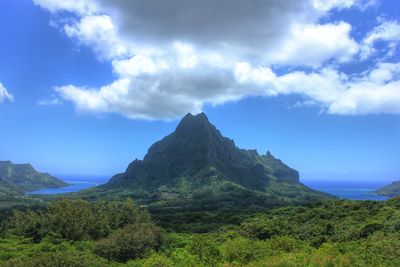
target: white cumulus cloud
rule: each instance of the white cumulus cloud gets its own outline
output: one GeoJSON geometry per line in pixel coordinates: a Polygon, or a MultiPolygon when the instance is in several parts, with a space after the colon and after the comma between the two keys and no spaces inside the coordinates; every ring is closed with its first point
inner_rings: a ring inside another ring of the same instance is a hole
{"type": "Polygon", "coordinates": [[[268,58],[270,62],[291,65],[299,65],[318,66],[322,63],[332,58],[338,59],[336,61],[343,62],[350,61],[354,55],[358,52],[358,44],[350,37],[351,25],[345,22],[341,22],[336,24],[296,24],[292,25],[290,32],[285,40],[272,50],[269,53],[268,58]]]}
{"type": "Polygon", "coordinates": [[[125,41],[118,36],[118,33],[116,28],[112,21],[111,17],[106,15],[87,15],[77,22],[64,25],[64,31],[69,36],[77,39],[84,44],[92,47],[99,57],[106,59],[120,57],[125,55],[129,55],[129,48],[125,41]]]}
{"type": "Polygon", "coordinates": [[[395,104],[400,107],[398,83],[397,63],[380,63],[366,71],[349,75],[339,71],[337,65],[354,61],[361,49],[362,55],[373,53],[375,41],[394,39],[378,26],[360,44],[351,37],[353,27],[345,21],[326,22],[322,23],[320,19],[327,16],[331,10],[358,7],[366,8],[375,1],[349,0],[273,0],[257,1],[208,0],[200,1],[174,0],[167,1],[83,0],[58,1],[54,0],[33,0],[37,4],[53,13],[65,11],[72,13],[71,19],[58,21],[66,35],[93,49],[100,59],[111,61],[116,80],[101,87],[81,86],[72,84],[58,86],[54,89],[63,98],[73,102],[78,112],[93,113],[116,113],[134,119],[174,118],[188,112],[199,112],[206,104],[215,105],[252,96],[272,96],[282,94],[295,94],[304,97],[304,103],[321,106],[327,113],[342,114],[400,113],[395,104]],[[309,70],[287,71],[278,75],[275,68],[305,67],[309,70]]]}
{"type": "Polygon", "coordinates": [[[347,83],[347,90],[335,101],[329,106],[329,112],[339,114],[377,114],[381,113],[394,114],[400,114],[400,63],[379,63],[376,67],[369,72],[347,83]]]}
{"type": "Polygon", "coordinates": [[[328,11],[332,9],[339,9],[349,8],[353,6],[357,6],[359,8],[364,9],[369,6],[375,5],[377,1],[378,0],[314,0],[313,3],[314,8],[319,9],[324,11],[328,11]]]}
{"type": "Polygon", "coordinates": [[[97,6],[94,1],[90,0],[61,0],[63,1],[55,0],[32,0],[35,4],[52,12],[66,11],[79,13],[80,14],[90,14],[97,11],[97,6]]]}
{"type": "Polygon", "coordinates": [[[376,51],[375,44],[380,41],[388,42],[387,48],[389,48],[387,52],[390,57],[393,54],[398,45],[400,41],[400,25],[398,21],[384,21],[372,30],[364,39],[361,46],[361,59],[365,59],[377,52],[376,51]]]}

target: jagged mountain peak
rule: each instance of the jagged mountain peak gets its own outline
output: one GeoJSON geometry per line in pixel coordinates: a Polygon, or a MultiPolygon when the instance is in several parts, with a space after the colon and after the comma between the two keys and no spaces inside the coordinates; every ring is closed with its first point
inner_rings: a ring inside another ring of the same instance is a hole
{"type": "Polygon", "coordinates": [[[190,122],[203,123],[210,123],[207,116],[204,112],[199,113],[194,115],[189,112],[182,118],[179,124],[180,125],[190,122]]]}
{"type": "Polygon", "coordinates": [[[182,118],[175,131],[174,134],[180,137],[181,138],[193,136],[200,134],[209,134],[220,135],[219,131],[217,130],[215,126],[210,123],[205,113],[200,113],[196,115],[191,115],[193,114],[189,113],[182,118]]]}
{"type": "Polygon", "coordinates": [[[218,154],[215,150],[231,150],[235,147],[232,140],[223,137],[218,129],[212,124],[210,122],[204,113],[200,113],[196,115],[189,113],[182,118],[174,132],[155,143],[150,147],[143,161],[158,160],[164,159],[163,160],[176,162],[180,161],[181,165],[186,165],[183,163],[196,159],[203,162],[211,159],[205,159],[218,154]]]}

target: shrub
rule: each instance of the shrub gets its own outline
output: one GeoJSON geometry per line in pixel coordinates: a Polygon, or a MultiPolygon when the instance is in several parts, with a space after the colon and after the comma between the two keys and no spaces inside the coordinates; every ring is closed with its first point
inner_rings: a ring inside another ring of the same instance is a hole
{"type": "Polygon", "coordinates": [[[400,233],[385,234],[381,232],[378,232],[370,236],[357,247],[354,253],[360,256],[364,261],[372,266],[391,266],[396,267],[400,266],[400,233]]]}
{"type": "Polygon", "coordinates": [[[164,255],[162,254],[152,253],[151,255],[146,258],[140,260],[136,260],[127,262],[126,266],[129,267],[173,267],[175,266],[173,261],[164,255]]]}
{"type": "Polygon", "coordinates": [[[142,258],[147,253],[153,250],[159,250],[163,241],[163,234],[160,228],[157,227],[150,223],[139,223],[127,225],[122,229],[117,230],[106,238],[98,241],[95,246],[94,252],[100,256],[113,260],[121,262],[125,262],[130,259],[142,258]]]}
{"type": "Polygon", "coordinates": [[[221,247],[222,257],[224,261],[231,263],[239,264],[241,266],[246,264],[252,261],[258,260],[262,258],[264,254],[263,252],[265,249],[265,243],[262,241],[256,241],[248,239],[241,237],[226,241],[221,247]]]}
{"type": "Polygon", "coordinates": [[[359,234],[361,238],[365,238],[377,231],[383,228],[383,225],[381,223],[375,222],[371,222],[373,223],[369,223],[365,225],[364,225],[360,231],[360,234],[359,234]]]}
{"type": "Polygon", "coordinates": [[[241,226],[241,233],[248,238],[265,240],[273,236],[276,232],[275,225],[272,224],[271,221],[257,218],[243,223],[241,226]]]}
{"type": "Polygon", "coordinates": [[[105,267],[110,266],[109,262],[101,258],[91,254],[84,253],[72,251],[58,251],[54,252],[44,253],[39,253],[28,257],[14,258],[8,261],[1,263],[3,267],[63,267],[67,266],[80,267],[105,267]]]}
{"type": "Polygon", "coordinates": [[[220,260],[220,252],[215,240],[212,239],[212,237],[205,235],[194,235],[187,246],[187,250],[192,254],[198,256],[200,262],[204,264],[206,266],[217,266],[217,264],[220,260]]]}
{"type": "Polygon", "coordinates": [[[276,237],[265,241],[267,248],[273,253],[271,254],[287,253],[300,251],[308,247],[302,242],[294,238],[287,236],[283,236],[281,237],[276,237]]]}
{"type": "Polygon", "coordinates": [[[172,259],[175,267],[194,267],[201,266],[198,257],[195,255],[190,254],[186,249],[180,248],[178,248],[174,250],[171,256],[172,259]]]}

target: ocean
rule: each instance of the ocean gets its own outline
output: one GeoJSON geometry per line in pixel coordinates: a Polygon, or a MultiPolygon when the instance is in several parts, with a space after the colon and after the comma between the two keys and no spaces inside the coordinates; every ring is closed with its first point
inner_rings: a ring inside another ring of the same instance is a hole
{"type": "MultiPolygon", "coordinates": [[[[380,201],[388,199],[389,197],[373,195],[371,192],[381,187],[390,183],[390,181],[381,181],[359,180],[324,180],[301,180],[301,182],[311,188],[325,192],[338,197],[341,199],[358,200],[375,200],[380,201]]],[[[27,194],[60,194],[80,191],[88,188],[102,184],[107,182],[111,176],[105,176],[95,175],[91,176],[87,175],[58,175],[58,177],[70,185],[69,186],[55,189],[43,189],[30,192],[27,194]]]]}
{"type": "Polygon", "coordinates": [[[108,181],[111,176],[93,175],[92,176],[88,175],[54,175],[65,182],[69,184],[68,186],[60,188],[56,188],[42,189],[29,192],[26,194],[62,194],[67,193],[76,192],[105,183],[108,181]]]}
{"type": "Polygon", "coordinates": [[[359,180],[302,180],[301,182],[311,188],[325,192],[338,197],[341,199],[358,200],[374,200],[381,201],[389,199],[389,197],[375,195],[371,193],[373,191],[390,183],[390,181],[381,181],[359,180]]]}

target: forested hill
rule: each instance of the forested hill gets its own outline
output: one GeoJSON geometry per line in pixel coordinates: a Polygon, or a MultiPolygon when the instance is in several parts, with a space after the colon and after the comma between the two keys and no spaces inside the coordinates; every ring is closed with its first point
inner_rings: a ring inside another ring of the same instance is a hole
{"type": "Polygon", "coordinates": [[[396,181],[392,183],[379,189],[375,191],[376,194],[381,195],[392,197],[400,196],[400,181],[396,181]]]}
{"type": "Polygon", "coordinates": [[[217,128],[211,124],[204,113],[193,115],[189,113],[181,121],[174,132],[152,145],[143,160],[135,160],[128,167],[125,172],[115,175],[108,183],[86,193],[93,196],[128,195],[132,196],[141,203],[147,205],[151,211],[175,210],[179,208],[187,210],[213,210],[222,208],[226,210],[252,209],[270,207],[291,203],[309,203],[326,199],[333,198],[327,194],[310,189],[299,182],[299,173],[276,158],[269,152],[261,156],[256,150],[247,150],[236,147],[234,141],[223,136],[217,128]]]}
{"type": "Polygon", "coordinates": [[[44,188],[55,188],[62,187],[67,185],[66,183],[50,175],[51,174],[37,172],[30,164],[14,164],[10,161],[0,161],[0,196],[9,196],[20,195],[25,193],[31,191],[44,188]]]}

